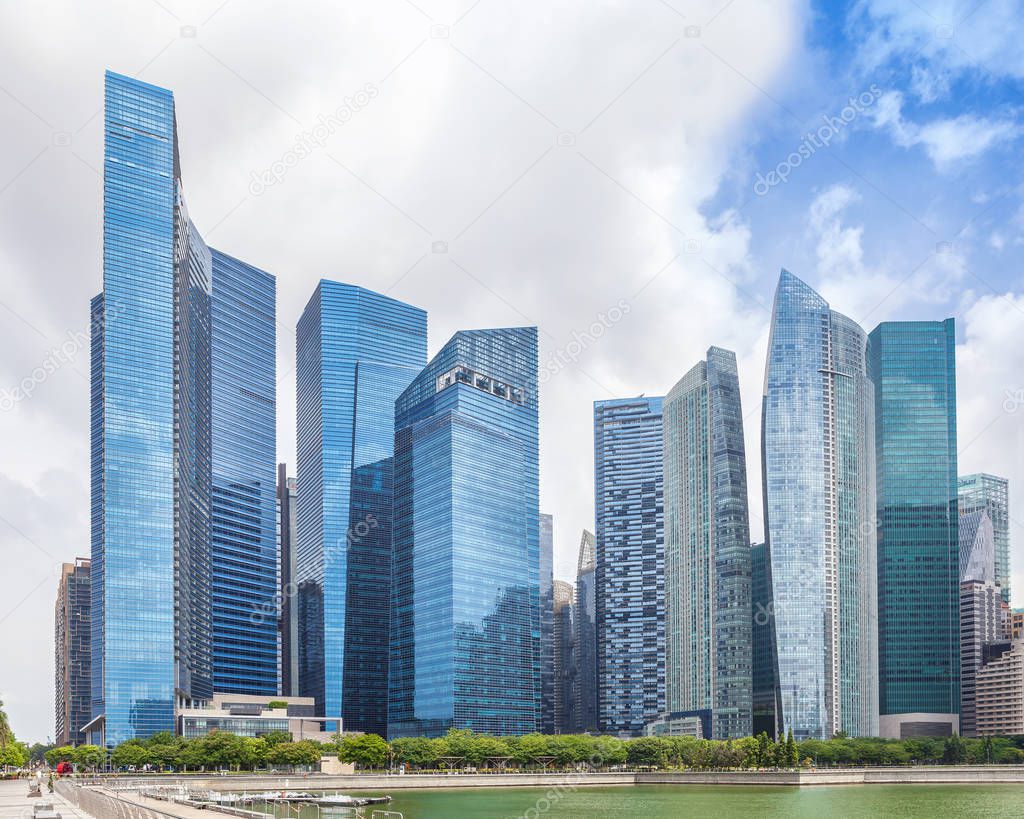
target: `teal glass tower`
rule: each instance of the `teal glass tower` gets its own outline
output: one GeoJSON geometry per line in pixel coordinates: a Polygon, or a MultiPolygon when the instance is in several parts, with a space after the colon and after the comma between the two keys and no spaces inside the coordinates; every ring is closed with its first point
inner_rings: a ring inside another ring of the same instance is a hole
{"type": "Polygon", "coordinates": [[[453,336],[400,396],[395,405],[395,512],[388,736],[438,736],[452,728],[507,735],[525,734],[537,730],[540,701],[540,626],[537,359],[536,327],[462,331],[453,336]]]}
{"type": "Polygon", "coordinates": [[[745,451],[736,356],[732,352],[712,346],[705,359],[693,367],[666,396],[663,408],[664,448],[664,486],[666,709],[669,713],[704,712],[716,740],[751,736],[752,686],[752,648],[751,571],[745,451]]]}
{"type": "Polygon", "coordinates": [[[264,693],[276,686],[277,626],[272,606],[276,573],[272,475],[264,467],[274,462],[274,289],[269,276],[208,248],[188,215],[182,188],[173,93],[108,71],[105,84],[103,292],[92,300],[91,383],[92,719],[87,728],[91,741],[111,747],[127,739],[175,729],[175,707],[209,699],[218,683],[243,693],[264,693]],[[244,483],[245,501],[229,494],[244,483]]]}
{"type": "Polygon", "coordinates": [[[950,734],[958,731],[960,639],[955,350],[954,319],[942,321],[884,322],[871,332],[868,342],[868,374],[874,386],[876,459],[879,691],[880,734],[896,738],[921,734],[950,734]]]}
{"type": "Polygon", "coordinates": [[[665,712],[665,656],[663,486],[663,397],[642,397],[599,401],[594,404],[595,446],[595,607],[597,635],[598,728],[601,732],[625,736],[640,735],[646,726],[665,712]]]}
{"type": "Polygon", "coordinates": [[[877,667],[874,398],[866,367],[866,334],[855,322],[831,309],[825,300],[796,276],[782,270],[773,307],[762,411],[762,459],[766,540],[772,582],[780,732],[792,731],[797,739],[828,738],[840,730],[852,736],[876,736],[878,725],[877,667]]]}
{"type": "Polygon", "coordinates": [[[1000,586],[1002,601],[1010,603],[1011,566],[1010,561],[1010,539],[1008,505],[1009,488],[1008,479],[985,473],[979,473],[959,477],[958,482],[959,508],[961,515],[985,509],[992,523],[995,549],[995,583],[1000,586]]]}
{"type": "Polygon", "coordinates": [[[424,310],[357,286],[322,279],[310,299],[297,326],[297,483],[298,542],[296,552],[299,686],[301,695],[315,697],[322,716],[343,719],[343,729],[384,734],[387,726],[388,620],[392,554],[393,469],[395,401],[426,363],[427,316],[424,310]]]}

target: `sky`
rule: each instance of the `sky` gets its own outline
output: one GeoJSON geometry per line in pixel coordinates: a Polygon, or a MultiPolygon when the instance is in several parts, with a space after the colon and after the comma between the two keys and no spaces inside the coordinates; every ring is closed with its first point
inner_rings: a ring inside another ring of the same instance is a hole
{"type": "Polygon", "coordinates": [[[427,309],[431,355],[458,329],[537,325],[541,342],[541,509],[554,515],[556,573],[571,580],[582,528],[593,528],[593,400],[665,392],[714,345],[735,350],[739,363],[749,472],[751,537],[762,538],[758,423],[770,308],[780,268],[792,270],[868,331],[883,320],[956,318],[959,470],[992,472],[1010,478],[1015,601],[1024,605],[1024,183],[1021,163],[1024,12],[1010,0],[809,2],[805,0],[546,0],[394,0],[276,3],[261,0],[95,0],[89,3],[41,1],[0,4],[0,623],[0,694],[18,737],[39,741],[53,735],[53,608],[60,563],[89,554],[88,306],[102,282],[102,93],[105,68],[174,90],[184,190],[191,217],[210,245],[273,273],[278,281],[278,455],[294,465],[294,326],[320,277],[353,282],[427,309]]]}

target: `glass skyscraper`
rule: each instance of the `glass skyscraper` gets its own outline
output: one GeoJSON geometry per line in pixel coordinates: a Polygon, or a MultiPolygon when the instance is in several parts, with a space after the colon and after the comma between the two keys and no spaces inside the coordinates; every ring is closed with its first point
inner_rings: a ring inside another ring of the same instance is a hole
{"type": "Polygon", "coordinates": [[[389,736],[437,736],[454,727],[496,734],[522,734],[536,731],[540,696],[540,617],[538,473],[537,328],[460,331],[445,345],[402,394],[395,405],[395,510],[389,718],[389,736]]]}
{"type": "Polygon", "coordinates": [[[80,730],[91,720],[91,634],[90,623],[91,601],[91,572],[89,560],[79,558],[75,562],[62,565],[55,610],[55,745],[81,745],[86,740],[80,730]]]}
{"type": "Polygon", "coordinates": [[[297,502],[297,480],[287,474],[287,464],[278,464],[277,487],[278,538],[280,558],[280,611],[279,636],[280,644],[280,694],[287,696],[299,696],[298,653],[299,638],[298,633],[296,566],[297,526],[296,508],[297,502]]]}
{"type": "Polygon", "coordinates": [[[598,731],[596,598],[595,577],[595,554],[596,546],[594,534],[583,529],[579,549],[576,578],[574,612],[574,641],[576,664],[574,686],[575,718],[573,732],[589,733],[598,731]]]}
{"type": "Polygon", "coordinates": [[[297,325],[297,417],[298,541],[296,564],[300,694],[315,697],[322,716],[343,719],[343,729],[384,734],[387,726],[388,616],[391,575],[394,429],[395,401],[426,363],[427,315],[423,310],[357,286],[321,280],[297,325]]]}
{"type": "Polygon", "coordinates": [[[595,505],[596,527],[595,606],[597,633],[598,730],[615,735],[641,735],[646,724],[665,712],[664,547],[663,534],[663,433],[661,396],[595,401],[595,505]]]}
{"type": "Polygon", "coordinates": [[[703,360],[690,370],[666,396],[663,407],[664,457],[666,709],[669,713],[703,711],[709,717],[714,739],[750,737],[752,700],[751,569],[744,438],[736,359],[733,352],[712,346],[703,360]]]}
{"type": "Polygon", "coordinates": [[[877,519],[879,713],[881,735],[896,738],[925,733],[954,733],[958,728],[960,643],[955,356],[954,319],[942,321],[884,322],[871,332],[868,341],[868,375],[874,385],[877,519]]]}
{"type": "Polygon", "coordinates": [[[775,651],[774,609],[769,559],[765,542],[751,545],[752,609],[752,734],[756,736],[763,732],[772,737],[777,737],[776,716],[778,712],[775,651]]]}
{"type": "MultiPolygon", "coordinates": [[[[214,464],[237,478],[245,464],[258,464],[242,480],[264,481],[259,463],[274,456],[273,290],[256,270],[242,266],[261,283],[242,297],[252,302],[226,304],[232,297],[224,256],[211,252],[188,217],[181,185],[173,95],[167,90],[108,71],[105,86],[103,292],[92,300],[91,428],[92,506],[92,739],[110,746],[130,738],[174,729],[175,704],[211,698],[216,680],[238,677],[231,665],[241,653],[251,668],[263,667],[266,646],[215,647],[215,635],[225,636],[240,615],[247,621],[240,631],[260,642],[249,617],[263,601],[264,579],[246,586],[227,556],[242,524],[223,496],[213,499],[214,464]],[[270,315],[270,339],[251,337],[265,326],[250,314],[253,306],[270,315]],[[233,412],[244,428],[228,430],[214,415],[233,412]],[[251,401],[262,406],[255,419],[237,407],[251,401]],[[248,457],[260,445],[270,449],[253,460],[248,457]],[[231,371],[236,360],[255,370],[231,371]],[[245,451],[231,451],[242,438],[247,440],[245,451]],[[265,436],[263,421],[268,412],[270,436],[265,436]]],[[[271,586],[276,575],[272,520],[268,541],[252,545],[267,532],[245,532],[246,549],[269,559],[271,586]]],[[[270,649],[270,667],[276,668],[276,643],[270,649]]]]}
{"type": "Polygon", "coordinates": [[[1010,562],[1010,540],[1008,506],[1008,479],[992,475],[980,473],[960,477],[958,481],[959,507],[961,513],[969,513],[983,508],[987,510],[993,529],[995,552],[995,583],[1000,586],[1003,602],[1010,602],[1011,567],[1010,562]]]}
{"type": "Polygon", "coordinates": [[[556,733],[557,717],[555,712],[556,696],[556,665],[557,661],[554,634],[553,517],[548,514],[541,514],[539,547],[540,561],[540,657],[541,685],[540,710],[538,720],[539,731],[546,734],[556,733]]]}
{"type": "Polygon", "coordinates": [[[866,333],[852,320],[830,309],[828,303],[798,278],[783,269],[773,307],[762,411],[762,458],[766,536],[772,581],[781,731],[792,729],[796,739],[828,738],[840,730],[854,737],[877,735],[878,722],[875,495],[874,394],[866,369],[866,333]]]}
{"type": "Polygon", "coordinates": [[[276,506],[276,282],[273,276],[212,248],[211,340],[212,449],[211,542],[211,607],[214,691],[221,693],[272,695],[278,691],[278,551],[275,510],[276,506]]]}

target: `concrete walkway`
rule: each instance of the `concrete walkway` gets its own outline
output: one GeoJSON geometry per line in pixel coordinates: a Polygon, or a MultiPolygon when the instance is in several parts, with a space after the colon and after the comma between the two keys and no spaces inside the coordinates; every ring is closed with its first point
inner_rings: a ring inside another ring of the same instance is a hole
{"type": "Polygon", "coordinates": [[[42,789],[43,794],[42,798],[29,798],[27,794],[29,789],[29,780],[0,780],[0,819],[29,819],[32,815],[32,806],[40,802],[52,802],[56,811],[62,814],[64,819],[101,819],[89,815],[72,805],[59,795],[55,793],[51,794],[47,793],[45,780],[42,789]]]}

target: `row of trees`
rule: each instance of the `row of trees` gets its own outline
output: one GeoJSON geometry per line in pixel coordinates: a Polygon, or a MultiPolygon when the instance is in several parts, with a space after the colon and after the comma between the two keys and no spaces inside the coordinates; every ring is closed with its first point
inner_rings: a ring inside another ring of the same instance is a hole
{"type": "MultiPolygon", "coordinates": [[[[289,734],[279,731],[256,739],[218,732],[188,740],[166,733],[123,743],[110,756],[110,765],[116,769],[152,767],[161,770],[252,770],[265,767],[317,765],[323,755],[334,755],[363,769],[379,770],[401,765],[413,770],[455,770],[469,768],[489,770],[530,769],[560,770],[587,767],[603,769],[624,766],[632,768],[705,770],[787,768],[841,765],[959,764],[1004,764],[1024,762],[1024,737],[969,739],[955,737],[896,740],[839,737],[829,740],[794,741],[792,734],[776,742],[766,734],[729,741],[700,740],[692,737],[644,737],[626,740],[608,736],[532,734],[514,737],[501,737],[454,729],[443,737],[430,739],[422,737],[398,738],[389,743],[375,734],[347,735],[326,744],[308,740],[293,743],[289,734]]],[[[45,754],[51,767],[68,760],[89,771],[104,766],[107,758],[102,748],[88,746],[54,748],[45,754]]]]}
{"type": "Polygon", "coordinates": [[[30,756],[28,747],[16,739],[10,726],[8,718],[3,708],[3,702],[0,700],[0,770],[7,767],[20,768],[28,763],[30,756]]]}

